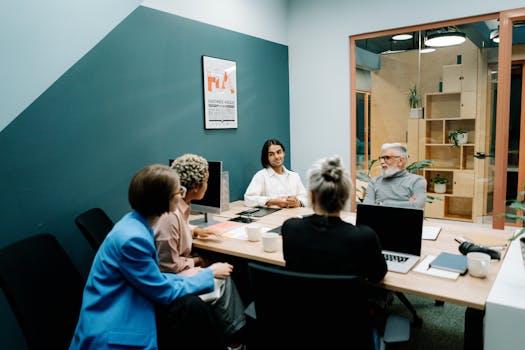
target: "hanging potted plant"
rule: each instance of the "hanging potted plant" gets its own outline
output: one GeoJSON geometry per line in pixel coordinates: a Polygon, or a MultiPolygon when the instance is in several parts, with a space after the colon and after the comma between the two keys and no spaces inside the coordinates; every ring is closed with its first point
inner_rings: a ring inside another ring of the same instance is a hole
{"type": "Polygon", "coordinates": [[[453,143],[451,147],[458,147],[462,144],[463,144],[467,143],[468,139],[468,134],[466,131],[459,129],[455,130],[453,130],[449,131],[449,140],[453,143]]]}
{"type": "Polygon", "coordinates": [[[446,191],[446,184],[448,183],[448,179],[446,178],[440,177],[439,173],[438,175],[437,173],[436,176],[432,178],[431,178],[430,182],[433,186],[435,194],[436,193],[445,193],[446,191]]]}
{"type": "Polygon", "coordinates": [[[418,93],[417,88],[418,87],[414,84],[413,86],[409,88],[408,99],[409,107],[411,108],[410,113],[410,117],[413,118],[422,118],[423,116],[423,111],[421,107],[421,98],[418,93]]]}

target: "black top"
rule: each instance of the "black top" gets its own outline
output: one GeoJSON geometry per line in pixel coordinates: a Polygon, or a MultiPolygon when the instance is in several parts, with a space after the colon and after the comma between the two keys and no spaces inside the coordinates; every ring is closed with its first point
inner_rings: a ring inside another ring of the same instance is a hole
{"type": "Polygon", "coordinates": [[[285,221],[282,227],[283,253],[287,269],[304,272],[335,274],[352,274],[362,276],[373,282],[381,280],[387,272],[387,265],[382,255],[379,241],[375,232],[369,227],[365,225],[357,227],[342,220],[338,217],[314,215],[301,218],[292,218],[285,221]]]}

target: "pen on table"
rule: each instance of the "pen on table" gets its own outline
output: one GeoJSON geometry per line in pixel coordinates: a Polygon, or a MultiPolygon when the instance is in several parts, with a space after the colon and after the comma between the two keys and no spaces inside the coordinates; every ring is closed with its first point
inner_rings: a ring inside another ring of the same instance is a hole
{"type": "Polygon", "coordinates": [[[460,244],[464,242],[466,240],[462,237],[458,238],[459,237],[455,237],[454,240],[459,243],[460,243],[460,244]]]}

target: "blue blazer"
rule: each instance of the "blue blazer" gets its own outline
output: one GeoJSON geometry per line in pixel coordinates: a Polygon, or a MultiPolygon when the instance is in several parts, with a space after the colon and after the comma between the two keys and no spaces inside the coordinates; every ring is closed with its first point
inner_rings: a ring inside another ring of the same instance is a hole
{"type": "Polygon", "coordinates": [[[214,287],[213,274],[209,268],[203,270],[203,272],[190,277],[183,277],[175,274],[163,273],[159,270],[157,253],[154,243],[154,235],[146,220],[136,212],[129,212],[114,227],[103,242],[96,255],[84,290],[82,305],[78,323],[69,350],[88,349],[98,350],[119,348],[148,349],[157,349],[157,340],[155,316],[155,304],[169,304],[179,297],[186,295],[212,291],[214,287]]]}

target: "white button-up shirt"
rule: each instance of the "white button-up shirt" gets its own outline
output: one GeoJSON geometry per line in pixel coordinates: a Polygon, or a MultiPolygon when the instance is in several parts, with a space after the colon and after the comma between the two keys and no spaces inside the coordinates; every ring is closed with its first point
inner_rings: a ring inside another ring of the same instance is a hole
{"type": "Polygon", "coordinates": [[[245,206],[265,206],[268,200],[276,198],[291,196],[296,196],[301,202],[303,206],[307,206],[308,204],[307,192],[299,177],[298,173],[288,170],[283,166],[283,173],[281,174],[276,173],[270,166],[257,172],[252,179],[244,195],[245,206]]]}

